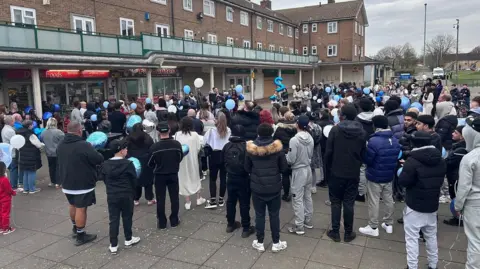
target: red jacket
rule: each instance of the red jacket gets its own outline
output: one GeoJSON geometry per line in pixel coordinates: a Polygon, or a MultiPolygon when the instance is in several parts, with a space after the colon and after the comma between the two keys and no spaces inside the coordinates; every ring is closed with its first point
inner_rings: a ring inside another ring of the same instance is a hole
{"type": "Polygon", "coordinates": [[[1,178],[0,176],[0,202],[8,201],[12,198],[11,197],[16,195],[16,192],[13,190],[9,180],[6,176],[2,176],[1,178]]]}

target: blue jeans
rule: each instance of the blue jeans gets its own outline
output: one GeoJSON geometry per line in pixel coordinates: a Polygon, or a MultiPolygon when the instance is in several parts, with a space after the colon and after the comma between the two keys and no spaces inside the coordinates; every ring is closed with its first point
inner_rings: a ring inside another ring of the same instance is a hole
{"type": "Polygon", "coordinates": [[[23,171],[19,171],[18,167],[18,163],[17,159],[13,159],[12,162],[9,167],[10,175],[10,182],[13,189],[15,189],[19,186],[17,185],[23,185],[23,171]]]}
{"type": "Polygon", "coordinates": [[[36,175],[36,171],[25,170],[23,171],[24,179],[24,191],[29,192],[33,192],[37,189],[35,187],[36,175]]]}

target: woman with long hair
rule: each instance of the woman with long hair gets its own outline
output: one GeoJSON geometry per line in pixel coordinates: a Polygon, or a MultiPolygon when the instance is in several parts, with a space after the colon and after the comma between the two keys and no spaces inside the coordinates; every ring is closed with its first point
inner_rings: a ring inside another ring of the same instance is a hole
{"type": "Polygon", "coordinates": [[[211,114],[210,104],[209,106],[208,102],[204,102],[201,106],[201,109],[198,111],[196,116],[198,120],[199,119],[202,120],[202,118],[213,121],[216,120],[212,112],[211,114]]]}
{"type": "Polygon", "coordinates": [[[274,119],[274,124],[277,124],[281,116],[279,111],[281,107],[280,104],[276,103],[275,102],[272,106],[271,111],[270,111],[272,115],[273,121],[274,119]]]}
{"type": "Polygon", "coordinates": [[[430,115],[432,114],[433,107],[435,106],[433,105],[434,99],[434,88],[432,87],[428,87],[422,99],[423,103],[423,114],[430,115]]]}
{"type": "Polygon", "coordinates": [[[50,178],[52,182],[47,185],[50,187],[54,187],[59,188],[62,182],[58,182],[56,178],[57,162],[57,157],[56,152],[59,145],[63,140],[65,135],[62,131],[58,129],[58,123],[56,119],[52,117],[52,118],[48,119],[46,126],[46,130],[42,132],[41,137],[45,145],[45,150],[48,162],[50,178]]]}
{"type": "Polygon", "coordinates": [[[180,164],[180,168],[178,176],[179,180],[179,194],[185,197],[186,202],[185,205],[186,210],[191,210],[191,203],[190,196],[196,194],[197,196],[197,206],[204,204],[206,200],[200,196],[201,186],[201,181],[198,175],[199,165],[198,157],[201,147],[200,135],[193,131],[193,119],[190,117],[185,117],[181,120],[180,129],[176,134],[174,138],[183,145],[189,146],[189,153],[182,160],[180,164]]]}
{"type": "Polygon", "coordinates": [[[209,145],[212,149],[209,159],[210,183],[209,181],[210,196],[210,200],[207,201],[205,208],[215,208],[218,206],[224,206],[224,198],[226,190],[226,171],[224,163],[222,151],[225,144],[227,144],[231,135],[231,131],[227,124],[227,119],[225,113],[219,112],[217,116],[217,120],[214,128],[209,130],[204,137],[204,144],[209,145]],[[217,195],[217,189],[216,182],[219,173],[220,175],[220,190],[218,204],[216,199],[217,195]]]}
{"type": "Polygon", "coordinates": [[[178,118],[176,114],[172,112],[169,112],[167,116],[167,121],[170,131],[170,136],[173,137],[174,137],[177,132],[178,132],[179,128],[178,118]]]}
{"type": "Polygon", "coordinates": [[[140,162],[142,170],[137,182],[136,190],[134,200],[134,205],[138,206],[140,203],[139,201],[142,195],[142,189],[145,188],[145,197],[149,206],[157,203],[154,198],[153,189],[153,170],[148,166],[148,162],[150,158],[150,148],[153,144],[153,140],[148,134],[144,132],[143,127],[141,123],[137,123],[132,127],[132,131],[127,138],[128,144],[128,156],[137,158],[140,162]]]}

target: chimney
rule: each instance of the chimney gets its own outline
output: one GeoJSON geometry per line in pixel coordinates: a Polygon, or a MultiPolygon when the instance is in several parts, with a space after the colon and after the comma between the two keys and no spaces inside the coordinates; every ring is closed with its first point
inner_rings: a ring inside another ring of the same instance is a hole
{"type": "Polygon", "coordinates": [[[263,8],[266,8],[271,10],[272,7],[271,6],[272,2],[271,4],[271,0],[263,0],[260,2],[260,6],[263,8]]]}
{"type": "Polygon", "coordinates": [[[328,0],[328,4],[334,4],[335,2],[335,0],[328,0]]]}

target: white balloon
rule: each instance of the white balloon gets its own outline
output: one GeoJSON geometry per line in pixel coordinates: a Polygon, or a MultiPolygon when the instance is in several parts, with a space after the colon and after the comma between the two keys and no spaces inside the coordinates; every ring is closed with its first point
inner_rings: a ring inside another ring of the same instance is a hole
{"type": "Polygon", "coordinates": [[[328,125],[324,127],[323,132],[324,136],[327,137],[328,137],[328,136],[330,132],[333,127],[333,125],[328,125]]]}
{"type": "Polygon", "coordinates": [[[424,75],[422,76],[423,80],[426,80],[428,78],[426,77],[428,76],[424,75]]]}
{"type": "Polygon", "coordinates": [[[317,100],[317,96],[313,96],[313,100],[317,100]]]}
{"type": "Polygon", "coordinates": [[[25,138],[23,136],[19,135],[14,135],[10,140],[10,144],[11,144],[13,148],[18,149],[22,148],[25,144],[25,138]]]}
{"type": "Polygon", "coordinates": [[[307,107],[307,112],[311,112],[311,108],[309,107],[307,107]]]}
{"type": "Polygon", "coordinates": [[[173,105],[170,105],[168,108],[168,112],[171,113],[177,113],[177,107],[173,105]]]}
{"type": "Polygon", "coordinates": [[[405,96],[406,95],[408,95],[408,90],[406,88],[404,91],[405,96]]]}
{"type": "Polygon", "coordinates": [[[292,89],[295,90],[296,89],[296,85],[292,85],[292,89]]]}
{"type": "Polygon", "coordinates": [[[201,88],[204,84],[204,83],[203,79],[199,78],[197,78],[196,80],[195,78],[194,85],[196,88],[201,88]]]}
{"type": "Polygon", "coordinates": [[[338,108],[334,108],[333,110],[332,108],[331,115],[333,117],[338,116],[338,108]]]}
{"type": "Polygon", "coordinates": [[[317,103],[322,103],[322,99],[317,99],[317,103]]]}

